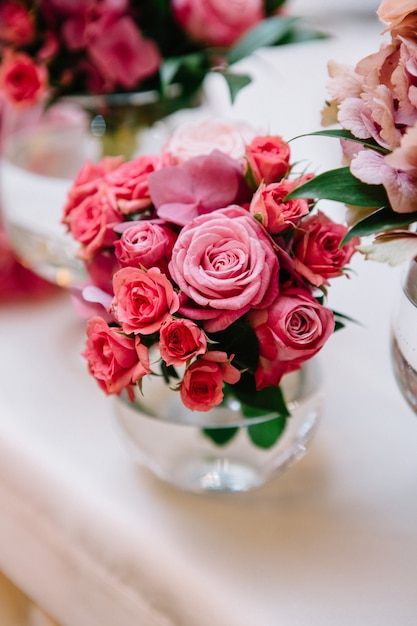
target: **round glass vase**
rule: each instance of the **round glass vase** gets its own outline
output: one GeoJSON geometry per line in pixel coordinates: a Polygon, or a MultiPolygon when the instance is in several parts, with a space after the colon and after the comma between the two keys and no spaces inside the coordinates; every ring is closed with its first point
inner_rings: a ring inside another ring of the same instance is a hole
{"type": "Polygon", "coordinates": [[[317,360],[313,359],[305,364],[300,370],[284,376],[281,386],[290,414],[288,418],[283,418],[285,425],[279,437],[273,445],[265,447],[255,444],[248,433],[258,425],[270,423],[277,417],[271,415],[248,418],[242,415],[240,402],[233,400],[206,412],[190,411],[182,404],[180,394],[170,389],[161,377],[147,376],[143,381],[143,394],[138,391],[133,403],[125,395],[115,398],[115,414],[134,461],[151,472],[161,480],[183,490],[199,493],[212,492],[243,492],[259,487],[281,473],[303,457],[316,428],[322,410],[323,394],[321,371],[317,360]]]}
{"type": "Polygon", "coordinates": [[[401,293],[393,314],[391,338],[391,353],[394,376],[401,392],[411,408],[417,415],[417,335],[416,331],[417,325],[417,261],[413,259],[408,266],[404,274],[401,293]]]}
{"type": "Polygon", "coordinates": [[[0,205],[5,230],[12,246],[23,263],[41,277],[64,287],[81,285],[87,279],[83,264],[76,256],[79,247],[61,222],[67,193],[78,171],[87,160],[97,163],[105,156],[123,156],[128,160],[140,154],[159,152],[163,143],[178,121],[175,113],[185,115],[201,104],[201,94],[197,94],[192,100],[185,101],[174,93],[161,100],[157,91],[93,96],[78,96],[62,98],[46,108],[39,106],[19,111],[10,108],[5,111],[2,128],[0,176],[0,205]]]}

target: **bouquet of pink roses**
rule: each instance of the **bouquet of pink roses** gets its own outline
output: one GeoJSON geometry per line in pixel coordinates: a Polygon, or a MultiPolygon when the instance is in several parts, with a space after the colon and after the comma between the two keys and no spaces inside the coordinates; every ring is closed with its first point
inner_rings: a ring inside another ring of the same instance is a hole
{"type": "Polygon", "coordinates": [[[63,219],[73,237],[80,243],[79,256],[84,262],[91,279],[82,296],[96,312],[87,322],[87,340],[84,354],[90,372],[107,395],[127,392],[131,400],[144,375],[161,375],[169,385],[174,383],[184,405],[191,410],[208,411],[233,395],[250,416],[254,410],[288,416],[279,385],[284,374],[296,370],[320,351],[337,326],[343,325],[343,318],[325,306],[323,302],[330,279],[343,275],[354,250],[354,242],[341,246],[347,228],[317,211],[307,199],[286,200],[288,194],[313,175],[294,172],[288,144],[279,136],[259,136],[249,127],[210,119],[203,122],[188,122],[176,130],[160,155],[142,155],[130,161],[108,156],[100,164],[85,163],[69,191],[63,219]]]}
{"type": "Polygon", "coordinates": [[[230,73],[229,66],[250,54],[260,46],[281,44],[312,36],[311,32],[300,30],[296,19],[281,14],[285,0],[231,0],[227,2],[191,0],[142,0],[138,2],[123,0],[115,3],[110,0],[38,0],[0,0],[0,90],[13,105],[20,107],[70,94],[105,94],[114,92],[157,90],[163,98],[173,84],[187,101],[200,88],[206,74],[214,69],[224,74],[233,96],[250,80],[249,76],[230,73]]]}
{"type": "Polygon", "coordinates": [[[382,0],[377,13],[386,26],[383,33],[389,35],[389,39],[383,42],[378,51],[362,59],[353,67],[342,65],[333,61],[329,62],[329,89],[332,99],[323,111],[323,126],[338,122],[342,129],[320,131],[314,134],[331,136],[340,138],[347,166],[325,172],[295,191],[290,197],[304,197],[325,198],[346,203],[348,207],[349,235],[345,238],[376,236],[370,244],[364,242],[357,248],[369,258],[394,265],[417,257],[417,233],[409,227],[417,222],[417,99],[416,95],[417,59],[417,0],[404,1],[382,0]]]}

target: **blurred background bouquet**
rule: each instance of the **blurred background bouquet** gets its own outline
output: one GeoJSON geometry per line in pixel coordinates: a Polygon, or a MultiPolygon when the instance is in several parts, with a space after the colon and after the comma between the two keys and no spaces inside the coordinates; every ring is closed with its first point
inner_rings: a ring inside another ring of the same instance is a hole
{"type": "Polygon", "coordinates": [[[297,19],[284,13],[285,0],[232,0],[228,2],[189,0],[144,0],[140,2],[103,0],[3,0],[0,4],[0,88],[9,101],[18,107],[73,94],[101,94],[155,90],[164,98],[173,88],[185,102],[200,88],[207,73],[213,70],[221,72],[228,81],[232,94],[250,81],[249,77],[231,73],[228,66],[250,54],[259,47],[291,42],[313,36],[312,32],[301,28],[297,19]]]}

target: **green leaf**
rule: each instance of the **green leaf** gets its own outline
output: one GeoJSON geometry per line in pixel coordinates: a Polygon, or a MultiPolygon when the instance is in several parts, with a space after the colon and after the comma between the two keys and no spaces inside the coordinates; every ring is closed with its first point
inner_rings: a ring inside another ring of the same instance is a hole
{"type": "Polygon", "coordinates": [[[241,89],[250,84],[252,80],[250,76],[245,74],[236,74],[231,72],[225,71],[219,72],[222,74],[225,80],[229,90],[232,105],[235,101],[237,95],[241,89]]]}
{"type": "Polygon", "coordinates": [[[219,446],[225,445],[233,439],[237,433],[239,429],[238,427],[227,427],[223,428],[207,428],[202,430],[203,434],[211,440],[215,444],[219,446]]]}
{"type": "MultiPolygon", "coordinates": [[[[247,321],[241,318],[224,330],[208,334],[209,340],[215,342],[212,348],[217,349],[216,343],[220,344],[226,353],[235,355],[232,364],[236,367],[242,370],[248,370],[254,373],[258,365],[259,357],[259,342],[253,329],[247,321]]],[[[248,378],[245,374],[242,383],[245,389],[254,381],[246,379],[248,378]]],[[[231,389],[232,394],[234,393],[235,385],[231,389]]]]}
{"type": "Polygon", "coordinates": [[[386,154],[391,152],[378,144],[371,138],[365,139],[359,139],[353,135],[350,131],[343,129],[328,129],[326,130],[318,131],[310,133],[299,135],[291,139],[290,141],[293,141],[299,138],[310,136],[323,136],[336,138],[343,139],[357,143],[374,150],[386,154]]]}
{"type": "Polygon", "coordinates": [[[175,57],[171,57],[164,60],[160,68],[160,76],[162,93],[164,93],[170,85],[179,79],[182,85],[187,86],[188,91],[193,91],[202,81],[207,72],[206,61],[204,57],[201,53],[197,52],[175,57]],[[189,81],[189,85],[185,79],[186,77],[189,81]]]}
{"type": "Polygon", "coordinates": [[[304,184],[299,186],[286,196],[286,199],[303,198],[326,199],[357,206],[376,208],[388,204],[387,196],[385,190],[382,185],[370,185],[362,182],[351,174],[349,167],[345,167],[327,171],[318,175],[304,184]]]}
{"type": "Polygon", "coordinates": [[[235,63],[249,56],[259,48],[276,44],[286,35],[291,31],[298,19],[295,17],[290,17],[272,16],[262,21],[250,30],[242,37],[238,41],[235,45],[230,48],[226,54],[226,59],[229,64],[235,63]]]}
{"type": "Polygon", "coordinates": [[[275,13],[285,4],[286,0],[265,0],[265,11],[267,15],[271,15],[271,14],[275,13]]]}
{"type": "Polygon", "coordinates": [[[388,206],[384,206],[382,207],[353,226],[345,237],[342,243],[346,243],[356,236],[361,237],[374,234],[391,228],[408,225],[417,221],[417,211],[410,213],[399,213],[395,212],[388,206]]]}
{"type": "Polygon", "coordinates": [[[245,417],[253,417],[248,408],[259,410],[258,415],[270,413],[284,417],[288,417],[290,414],[287,407],[280,387],[270,386],[264,388],[258,391],[244,388],[240,388],[235,384],[233,390],[236,397],[242,404],[242,412],[245,417]]]}
{"type": "Polygon", "coordinates": [[[282,434],[286,425],[286,417],[278,417],[254,425],[248,426],[248,435],[253,444],[266,450],[275,444],[282,434]]]}
{"type": "Polygon", "coordinates": [[[166,384],[170,384],[170,379],[173,378],[177,380],[179,380],[179,376],[174,366],[170,365],[168,366],[164,360],[161,360],[160,365],[162,375],[166,384]]]}

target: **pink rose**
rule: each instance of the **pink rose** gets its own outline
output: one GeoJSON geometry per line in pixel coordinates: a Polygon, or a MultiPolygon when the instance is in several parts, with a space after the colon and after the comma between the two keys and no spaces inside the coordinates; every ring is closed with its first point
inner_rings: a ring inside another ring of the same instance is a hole
{"type": "Polygon", "coordinates": [[[74,208],[67,219],[68,226],[73,238],[84,246],[79,251],[78,256],[85,261],[91,260],[102,248],[112,246],[115,239],[114,227],[122,221],[122,217],[117,208],[116,200],[105,184],[102,184],[96,193],[87,197],[78,205],[74,208]]]}
{"type": "Polygon", "coordinates": [[[159,157],[152,155],[143,155],[132,160],[122,163],[115,169],[106,176],[106,181],[113,190],[118,200],[118,206],[120,211],[124,214],[129,214],[145,210],[151,205],[151,201],[148,180],[149,174],[155,170],[159,159],[159,157]]]}
{"type": "Polygon", "coordinates": [[[125,389],[129,392],[129,397],[133,400],[133,391],[130,387],[150,372],[148,348],[142,344],[139,337],[131,338],[123,334],[120,329],[111,327],[100,317],[96,316],[87,322],[87,341],[82,356],[87,360],[89,372],[93,375],[101,389],[107,394],[114,394],[119,395],[125,389]]]}
{"type": "Polygon", "coordinates": [[[206,320],[205,329],[212,332],[224,329],[252,308],[264,308],[272,302],[278,293],[278,260],[271,240],[263,228],[247,211],[236,205],[197,218],[182,229],[174,246],[169,267],[172,278],[191,301],[181,307],[180,312],[188,317],[206,320]]]}
{"type": "Polygon", "coordinates": [[[23,6],[14,2],[5,1],[0,8],[0,41],[16,47],[27,44],[34,38],[34,26],[32,17],[28,10],[23,6]]]}
{"type": "Polygon", "coordinates": [[[240,378],[240,374],[238,370],[232,366],[230,362],[232,358],[228,359],[227,354],[223,352],[217,352],[212,353],[208,352],[190,365],[186,370],[180,386],[180,392],[182,401],[185,406],[191,410],[193,410],[205,412],[222,403],[224,397],[223,388],[223,383],[235,384],[240,378]]]}
{"type": "Polygon", "coordinates": [[[161,58],[158,50],[154,42],[143,37],[132,19],[128,15],[116,19],[113,13],[104,13],[100,18],[88,26],[88,43],[87,48],[90,59],[105,79],[109,88],[119,85],[130,90],[146,78],[156,73],[160,67],[161,58]]]}
{"type": "Polygon", "coordinates": [[[230,46],[236,41],[249,29],[262,20],[264,16],[262,0],[217,0],[173,0],[172,7],[176,20],[192,38],[207,44],[217,46],[230,46]]]}
{"type": "Polygon", "coordinates": [[[256,136],[246,148],[246,157],[249,168],[255,183],[257,186],[262,182],[267,184],[276,182],[287,175],[290,169],[290,146],[279,136],[256,136]]]}
{"type": "Polygon", "coordinates": [[[154,266],[158,267],[164,272],[167,270],[168,262],[171,256],[172,249],[177,236],[171,228],[167,225],[162,223],[160,224],[146,220],[131,222],[126,223],[115,228],[116,232],[121,233],[121,237],[115,244],[115,254],[121,265],[137,267],[142,266],[146,268],[150,268],[154,266]]]}
{"type": "Polygon", "coordinates": [[[162,325],[167,318],[178,310],[179,304],[178,297],[166,276],[157,268],[152,268],[146,271],[138,268],[125,267],[118,271],[113,277],[114,297],[112,303],[112,309],[115,317],[126,333],[141,333],[147,335],[159,331],[162,325]]]}
{"type": "Polygon", "coordinates": [[[123,161],[123,157],[106,157],[98,164],[94,164],[88,160],[80,169],[75,178],[67,195],[66,203],[64,207],[64,213],[63,222],[67,224],[70,222],[69,216],[74,209],[89,196],[95,194],[108,173],[119,166],[123,161]]]}
{"type": "Polygon", "coordinates": [[[260,311],[250,311],[249,320],[258,338],[260,349],[260,363],[255,376],[257,388],[269,385],[278,385],[283,374],[293,369],[297,369],[301,363],[315,355],[323,346],[334,330],[334,317],[332,311],[318,303],[316,299],[306,290],[298,287],[294,287],[283,290],[273,303],[267,309],[260,311]]]}
{"type": "Polygon", "coordinates": [[[356,238],[341,247],[341,243],[347,232],[347,228],[342,224],[336,223],[319,211],[316,215],[311,215],[303,220],[300,228],[295,234],[294,242],[295,266],[296,270],[311,283],[317,287],[328,283],[328,279],[342,275],[344,266],[349,262],[355,251],[355,247],[360,241],[356,238]]]}
{"type": "Polygon", "coordinates": [[[163,324],[160,330],[160,335],[159,346],[162,359],[169,365],[180,366],[192,358],[205,353],[207,348],[207,342],[205,334],[195,323],[187,319],[178,319],[168,318],[163,324]]]}
{"type": "Polygon", "coordinates": [[[250,213],[259,220],[268,232],[274,235],[278,234],[290,227],[294,227],[300,222],[301,218],[309,213],[309,208],[308,201],[304,199],[285,200],[286,195],[292,191],[297,185],[294,182],[284,179],[277,183],[266,184],[262,183],[254,195],[250,205],[250,213]]]}
{"type": "Polygon", "coordinates": [[[13,53],[6,49],[0,69],[0,89],[4,90],[5,95],[10,102],[15,106],[20,107],[30,106],[40,101],[46,94],[48,86],[48,73],[46,69],[43,65],[37,65],[26,53],[13,53]]]}
{"type": "Polygon", "coordinates": [[[211,154],[214,150],[218,150],[237,161],[243,161],[245,154],[245,143],[253,138],[255,134],[254,128],[245,123],[213,118],[202,120],[193,120],[182,123],[171,134],[164,146],[164,155],[174,165],[178,165],[198,156],[211,154]]]}

